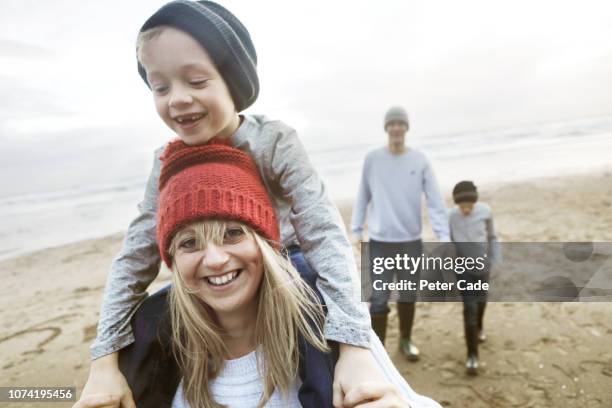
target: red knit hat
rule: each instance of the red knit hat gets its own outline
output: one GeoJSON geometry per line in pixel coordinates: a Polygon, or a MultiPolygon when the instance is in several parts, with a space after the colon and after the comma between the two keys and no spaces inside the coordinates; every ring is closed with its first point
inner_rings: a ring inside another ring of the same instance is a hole
{"type": "Polygon", "coordinates": [[[264,237],[275,242],[279,241],[279,228],[275,212],[265,187],[254,163],[250,156],[222,141],[217,141],[201,146],[188,146],[179,139],[168,144],[161,158],[162,167],[159,179],[159,187],[160,191],[157,226],[157,238],[161,256],[165,263],[171,268],[171,263],[168,250],[174,234],[181,228],[195,221],[206,219],[223,219],[243,222],[251,227],[264,237]]]}

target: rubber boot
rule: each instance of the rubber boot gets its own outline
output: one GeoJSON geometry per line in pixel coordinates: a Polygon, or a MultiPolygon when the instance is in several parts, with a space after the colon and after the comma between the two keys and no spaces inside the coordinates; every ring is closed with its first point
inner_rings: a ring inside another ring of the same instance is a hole
{"type": "Polygon", "coordinates": [[[486,335],[484,331],[483,325],[483,321],[485,309],[486,307],[486,302],[478,302],[478,339],[480,343],[482,343],[486,341],[486,335]]]}
{"type": "Polygon", "coordinates": [[[478,357],[473,355],[472,356],[468,356],[468,358],[466,362],[466,371],[468,375],[477,375],[479,366],[478,357]]]}
{"type": "Polygon", "coordinates": [[[478,371],[478,337],[479,333],[478,326],[473,324],[464,324],[465,335],[467,348],[467,355],[466,370],[469,375],[476,375],[478,371]]]}
{"type": "Polygon", "coordinates": [[[387,326],[388,314],[371,314],[371,323],[373,331],[376,333],[384,347],[387,326]]]}
{"type": "Polygon", "coordinates": [[[415,361],[419,359],[420,353],[418,348],[411,342],[411,334],[415,311],[415,303],[409,303],[397,302],[397,308],[400,331],[400,349],[407,359],[411,361],[415,361]]]}

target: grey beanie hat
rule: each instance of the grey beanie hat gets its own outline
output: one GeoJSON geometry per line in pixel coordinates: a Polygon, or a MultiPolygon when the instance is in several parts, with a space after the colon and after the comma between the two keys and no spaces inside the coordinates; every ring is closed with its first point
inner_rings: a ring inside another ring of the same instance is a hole
{"type": "MultiPolygon", "coordinates": [[[[259,91],[259,84],[257,72],[257,55],[249,34],[246,28],[233,14],[222,6],[211,1],[200,1],[176,0],[164,5],[147,20],[139,31],[142,32],[157,26],[166,25],[174,27],[187,33],[200,43],[210,56],[229,89],[237,111],[241,112],[256,101],[259,91]]],[[[138,61],[138,71],[145,82],[149,86],[143,66],[138,61]]]]}
{"type": "Polygon", "coordinates": [[[388,124],[393,121],[399,121],[404,122],[409,127],[409,120],[408,115],[406,111],[403,107],[397,106],[392,107],[386,112],[384,122],[384,129],[386,130],[388,124]]]}

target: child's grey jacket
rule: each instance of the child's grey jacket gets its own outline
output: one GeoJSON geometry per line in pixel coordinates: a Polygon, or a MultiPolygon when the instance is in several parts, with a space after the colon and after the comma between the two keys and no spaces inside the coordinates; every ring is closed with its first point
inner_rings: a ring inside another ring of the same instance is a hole
{"type": "Polygon", "coordinates": [[[476,202],[472,211],[469,215],[464,216],[456,206],[450,210],[449,219],[451,239],[454,242],[483,243],[483,253],[487,255],[491,263],[497,263],[502,261],[502,257],[501,250],[495,230],[492,213],[490,208],[485,202],[476,202]]]}
{"type": "MultiPolygon", "coordinates": [[[[322,294],[328,310],[324,330],[327,339],[365,347],[369,346],[370,318],[365,304],[360,302],[358,287],[354,279],[357,275],[355,260],[339,212],[328,196],[324,185],[310,162],[306,153],[294,130],[282,122],[269,120],[263,116],[245,116],[243,122],[232,137],[232,143],[235,147],[248,153],[254,160],[271,197],[281,224],[281,240],[287,246],[295,243],[300,246],[308,262],[318,274],[317,286],[322,294]]],[[[129,321],[137,307],[147,296],[145,290],[158,274],[160,263],[160,257],[156,239],[156,216],[158,201],[158,180],[160,169],[159,157],[164,149],[159,149],[155,154],[154,166],[146,187],[144,199],[139,206],[139,214],[129,226],[122,249],[112,264],[108,278],[99,321],[97,339],[91,347],[91,356],[95,359],[121,349],[134,341],[129,321]]]]}

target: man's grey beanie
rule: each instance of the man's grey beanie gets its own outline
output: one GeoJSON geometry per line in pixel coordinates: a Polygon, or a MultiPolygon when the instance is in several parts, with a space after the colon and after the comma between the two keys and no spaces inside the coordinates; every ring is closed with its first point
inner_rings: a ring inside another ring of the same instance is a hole
{"type": "Polygon", "coordinates": [[[399,106],[394,106],[389,109],[385,114],[384,125],[385,131],[388,124],[393,121],[397,121],[404,122],[409,127],[409,122],[408,115],[405,109],[399,106]]]}
{"type": "MultiPolygon", "coordinates": [[[[259,84],[257,72],[257,55],[249,34],[246,28],[231,12],[220,5],[211,1],[200,1],[176,0],[164,5],[146,21],[140,30],[142,32],[157,26],[165,25],[174,27],[187,33],[200,43],[210,56],[229,89],[237,111],[241,112],[256,101],[259,91],[259,84]]],[[[138,61],[138,72],[149,87],[144,68],[138,61]]]]}

